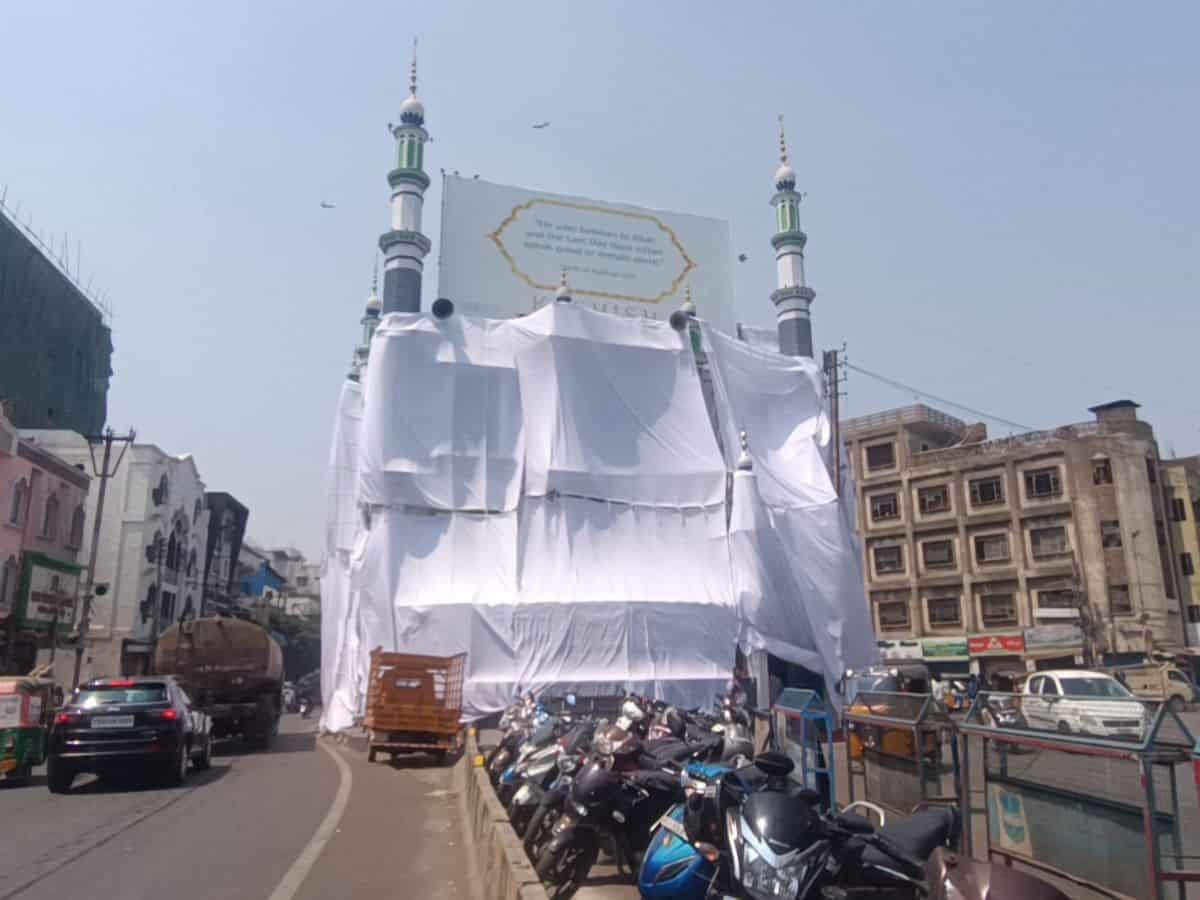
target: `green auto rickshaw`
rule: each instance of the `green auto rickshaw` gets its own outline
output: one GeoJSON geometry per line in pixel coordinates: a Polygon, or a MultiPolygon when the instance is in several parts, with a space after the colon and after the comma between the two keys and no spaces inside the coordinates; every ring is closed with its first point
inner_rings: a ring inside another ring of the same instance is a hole
{"type": "Polygon", "coordinates": [[[51,679],[28,676],[0,676],[0,774],[6,781],[23,783],[28,781],[35,766],[43,764],[46,759],[48,736],[57,698],[55,684],[51,679]]]}

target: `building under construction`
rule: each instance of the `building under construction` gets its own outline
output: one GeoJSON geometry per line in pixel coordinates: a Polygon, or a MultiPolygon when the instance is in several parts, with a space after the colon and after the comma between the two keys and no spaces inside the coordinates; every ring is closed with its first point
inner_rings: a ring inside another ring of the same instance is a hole
{"type": "Polygon", "coordinates": [[[85,294],[68,272],[68,266],[55,260],[51,251],[0,207],[0,340],[0,401],[4,402],[10,419],[19,428],[60,428],[87,434],[99,432],[105,424],[112,352],[111,332],[103,310],[85,294]]]}

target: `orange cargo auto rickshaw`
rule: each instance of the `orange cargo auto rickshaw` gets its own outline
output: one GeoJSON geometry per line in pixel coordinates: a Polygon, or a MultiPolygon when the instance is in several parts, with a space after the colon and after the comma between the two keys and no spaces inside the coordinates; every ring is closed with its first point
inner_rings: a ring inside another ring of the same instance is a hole
{"type": "MultiPolygon", "coordinates": [[[[896,666],[876,666],[865,669],[847,671],[842,682],[842,691],[848,714],[884,718],[913,719],[919,714],[926,696],[932,704],[930,672],[923,664],[908,664],[896,666]],[[897,696],[902,694],[914,695],[910,703],[897,696]]],[[[860,760],[866,748],[906,759],[915,759],[916,751],[913,732],[908,727],[894,727],[850,721],[847,727],[848,748],[851,759],[860,760]]],[[[940,736],[937,728],[921,732],[921,749],[928,760],[937,761],[940,757],[940,736]]]]}

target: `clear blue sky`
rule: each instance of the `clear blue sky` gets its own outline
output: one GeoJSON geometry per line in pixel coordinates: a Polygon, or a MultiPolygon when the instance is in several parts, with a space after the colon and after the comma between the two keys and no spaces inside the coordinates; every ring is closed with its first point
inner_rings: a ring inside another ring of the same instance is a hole
{"type": "MultiPolygon", "coordinates": [[[[1124,396],[1141,401],[1165,452],[1200,452],[1200,410],[1195,349],[1200,332],[1200,54],[1200,5],[1192,3],[506,3],[88,2],[6,4],[0,19],[0,182],[46,232],[83,239],[83,272],[112,297],[116,307],[110,420],[175,453],[193,452],[210,489],[229,490],[251,506],[251,534],[320,554],[324,471],[334,402],[358,334],[377,236],[388,225],[386,176],[394,151],[385,127],[405,95],[411,37],[421,37],[421,93],[432,135],[426,232],[437,241],[440,166],[500,182],[728,218],[746,263],[738,267],[736,304],[744,322],[771,323],[771,176],[776,164],[775,115],[785,113],[802,191],[817,343],[848,346],[853,363],[1034,428],[1086,419],[1086,406],[1124,396]]],[[[846,406],[852,415],[911,402],[912,396],[852,374],[846,406]]]]}

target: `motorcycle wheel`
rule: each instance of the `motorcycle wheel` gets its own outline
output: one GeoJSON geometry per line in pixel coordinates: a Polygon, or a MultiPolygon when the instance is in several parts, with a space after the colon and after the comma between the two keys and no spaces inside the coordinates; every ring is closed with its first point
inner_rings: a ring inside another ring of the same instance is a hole
{"type": "Polygon", "coordinates": [[[550,897],[554,900],[562,900],[572,896],[586,877],[597,860],[598,848],[595,842],[589,838],[583,841],[576,841],[557,848],[547,847],[540,853],[534,870],[545,886],[550,897]]]}
{"type": "Polygon", "coordinates": [[[536,862],[539,854],[545,844],[551,836],[553,826],[561,810],[562,804],[562,797],[551,797],[539,804],[533,813],[526,827],[523,842],[524,849],[529,859],[536,862]]]}

